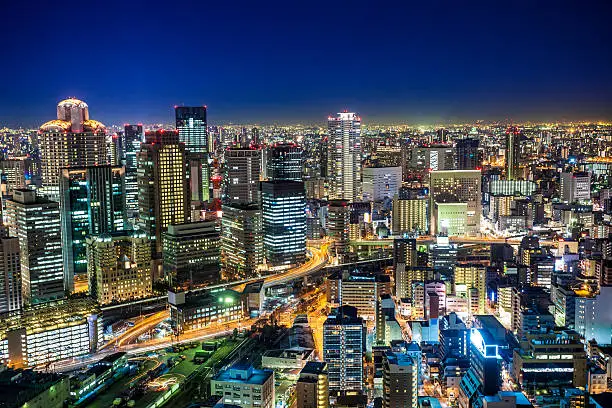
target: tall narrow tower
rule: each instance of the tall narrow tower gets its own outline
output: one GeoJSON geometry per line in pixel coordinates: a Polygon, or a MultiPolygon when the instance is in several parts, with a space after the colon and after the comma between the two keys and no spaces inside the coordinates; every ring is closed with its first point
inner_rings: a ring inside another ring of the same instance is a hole
{"type": "Polygon", "coordinates": [[[521,137],[521,133],[517,127],[509,127],[506,133],[506,180],[515,180],[519,178],[520,143],[521,137]]]}
{"type": "Polygon", "coordinates": [[[328,150],[328,159],[329,199],[340,199],[354,201],[361,199],[361,175],[362,163],[361,159],[362,153],[360,136],[361,132],[361,118],[355,113],[344,112],[338,113],[336,117],[328,117],[328,124],[329,141],[328,150]]]}
{"type": "Polygon", "coordinates": [[[208,144],[207,117],[207,110],[206,106],[191,107],[179,107],[175,107],[176,129],[178,130],[180,141],[184,143],[188,154],[190,187],[191,193],[191,201],[197,201],[204,202],[209,200],[209,189],[208,144]]]}

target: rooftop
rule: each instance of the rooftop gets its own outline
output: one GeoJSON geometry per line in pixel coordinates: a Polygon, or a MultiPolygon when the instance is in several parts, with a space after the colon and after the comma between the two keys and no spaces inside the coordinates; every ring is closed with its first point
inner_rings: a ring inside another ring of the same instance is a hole
{"type": "Polygon", "coordinates": [[[262,370],[256,369],[251,365],[247,363],[235,363],[233,366],[226,370],[222,370],[213,377],[213,380],[216,381],[262,385],[272,377],[274,373],[273,370],[263,369],[262,370]]]}

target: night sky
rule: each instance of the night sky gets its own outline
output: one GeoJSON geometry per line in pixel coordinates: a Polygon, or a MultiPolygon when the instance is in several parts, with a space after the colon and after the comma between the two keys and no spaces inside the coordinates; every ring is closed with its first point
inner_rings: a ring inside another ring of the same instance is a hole
{"type": "Polygon", "coordinates": [[[413,124],[484,119],[539,120],[612,119],[612,7],[608,1],[460,1],[456,0],[383,2],[248,1],[122,1],[38,1],[3,1],[0,10],[0,125],[36,125],[54,118],[56,102],[73,95],[89,103],[91,117],[112,125],[127,122],[172,122],[174,105],[208,105],[210,123],[324,122],[327,115],[346,108],[359,112],[366,122],[405,121],[413,124]]]}

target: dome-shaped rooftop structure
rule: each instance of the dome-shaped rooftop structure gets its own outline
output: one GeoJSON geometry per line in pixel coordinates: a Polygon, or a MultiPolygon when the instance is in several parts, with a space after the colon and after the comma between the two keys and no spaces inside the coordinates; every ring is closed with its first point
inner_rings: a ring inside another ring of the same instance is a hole
{"type": "Polygon", "coordinates": [[[79,133],[85,131],[90,132],[105,131],[105,127],[102,123],[89,118],[88,105],[82,100],[75,98],[68,98],[59,102],[57,106],[57,120],[48,121],[40,127],[40,131],[45,132],[54,132],[59,131],[79,133]]]}

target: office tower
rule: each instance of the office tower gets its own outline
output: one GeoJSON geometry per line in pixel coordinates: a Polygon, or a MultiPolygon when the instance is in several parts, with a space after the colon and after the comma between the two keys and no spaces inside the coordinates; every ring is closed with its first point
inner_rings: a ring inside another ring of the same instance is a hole
{"type": "Polygon", "coordinates": [[[445,143],[449,142],[449,132],[448,130],[443,128],[440,128],[436,130],[436,141],[440,143],[445,143]]]}
{"type": "Polygon", "coordinates": [[[442,145],[433,146],[425,147],[417,147],[409,151],[410,159],[408,165],[410,169],[422,171],[455,170],[455,155],[452,146],[442,145]]]}
{"type": "Polygon", "coordinates": [[[12,312],[21,309],[23,303],[22,296],[22,287],[20,253],[19,239],[16,237],[0,236],[0,313],[12,312]]]}
{"type": "Polygon", "coordinates": [[[115,166],[120,165],[124,162],[125,158],[125,150],[124,143],[123,134],[113,133],[111,137],[107,139],[107,152],[108,156],[107,159],[107,163],[115,166]]]}
{"type": "Polygon", "coordinates": [[[383,408],[406,408],[410,407],[415,408],[419,407],[418,400],[418,367],[410,355],[406,354],[387,351],[384,356],[383,363],[383,408]]]}
{"type": "Polygon", "coordinates": [[[333,239],[331,250],[335,253],[337,257],[341,258],[348,252],[349,242],[350,205],[348,201],[338,200],[329,200],[328,217],[326,225],[327,233],[328,236],[333,239]]]}
{"type": "Polygon", "coordinates": [[[482,168],[482,156],[479,150],[479,139],[467,138],[457,140],[456,144],[457,170],[476,170],[482,168]]]}
{"type": "Polygon", "coordinates": [[[191,295],[186,298],[185,292],[173,292],[172,290],[168,292],[168,301],[170,308],[170,316],[172,328],[180,333],[187,331],[206,328],[212,325],[220,325],[231,322],[236,321],[245,317],[246,303],[238,292],[228,289],[218,289],[207,291],[197,295],[191,295]]]}
{"type": "Polygon", "coordinates": [[[367,167],[363,169],[363,182],[362,180],[363,197],[364,201],[381,201],[385,199],[392,199],[398,192],[401,186],[402,180],[402,171],[401,167],[367,167]]]}
{"type": "Polygon", "coordinates": [[[224,202],[241,204],[256,203],[260,203],[260,191],[259,186],[261,166],[261,150],[246,148],[232,148],[225,151],[225,172],[224,179],[225,185],[224,202]]]}
{"type": "Polygon", "coordinates": [[[133,222],[138,214],[138,191],[137,168],[137,155],[140,150],[140,146],[144,140],[144,133],[142,124],[133,125],[126,124],[124,128],[125,154],[125,179],[126,203],[127,217],[133,222]]]}
{"type": "Polygon", "coordinates": [[[560,176],[560,180],[561,200],[567,203],[572,204],[576,202],[591,201],[591,173],[587,172],[563,172],[560,176]]]}
{"type": "Polygon", "coordinates": [[[116,166],[105,165],[93,167],[74,167],[61,169],[60,190],[60,202],[62,229],[62,244],[64,268],[64,278],[65,288],[69,293],[74,290],[74,275],[87,273],[87,259],[85,241],[86,237],[91,234],[99,234],[123,230],[127,222],[127,215],[125,205],[125,186],[124,181],[125,171],[123,166],[116,166]]]}
{"type": "Polygon", "coordinates": [[[455,294],[468,298],[469,302],[469,312],[474,315],[485,313],[486,297],[486,269],[484,265],[476,264],[457,264],[454,271],[455,281],[454,279],[455,289],[455,294]]]}
{"type": "Polygon", "coordinates": [[[17,158],[0,160],[0,175],[1,191],[2,197],[8,198],[13,195],[13,190],[26,187],[26,175],[30,178],[32,163],[30,159],[23,157],[17,158]]]}
{"type": "Polygon", "coordinates": [[[327,168],[329,184],[329,199],[339,199],[351,201],[356,201],[361,199],[361,173],[362,163],[361,132],[361,118],[354,113],[344,112],[337,114],[337,117],[328,117],[328,161],[327,168]]]}
{"type": "Polygon", "coordinates": [[[426,189],[414,189],[400,188],[399,192],[393,197],[392,210],[392,234],[399,235],[412,233],[423,234],[429,232],[429,202],[426,189]]]}
{"type": "Polygon", "coordinates": [[[225,277],[240,278],[249,278],[257,276],[259,267],[263,262],[264,256],[261,211],[258,205],[253,204],[222,205],[222,233],[221,237],[222,261],[225,277]]]}
{"type": "Polygon", "coordinates": [[[208,160],[209,156],[208,145],[207,114],[207,109],[205,105],[198,107],[175,107],[176,127],[179,133],[180,141],[185,144],[188,156],[189,168],[189,176],[192,201],[207,202],[210,197],[210,174],[208,160]]]}
{"type": "Polygon", "coordinates": [[[263,238],[266,262],[274,268],[300,264],[306,260],[306,217],[305,208],[306,204],[304,186],[303,182],[284,180],[261,182],[262,206],[263,238]]]}
{"type": "MultiPolygon", "coordinates": [[[[434,203],[466,203],[466,234],[471,235],[477,235],[480,231],[480,218],[482,213],[481,194],[481,172],[478,170],[453,170],[449,171],[432,171],[430,174],[430,208],[434,208],[434,203]]],[[[435,217],[436,212],[432,210],[431,230],[435,235],[438,222],[435,217]]]]}
{"type": "Polygon", "coordinates": [[[16,189],[13,198],[6,201],[6,208],[7,224],[10,235],[19,238],[23,303],[30,305],[56,300],[64,297],[64,280],[62,256],[60,217],[59,203],[41,197],[37,197],[34,191],[23,189],[16,189]]]}
{"type": "MultiPolygon", "coordinates": [[[[19,368],[36,368],[59,360],[63,360],[96,352],[99,344],[102,340],[102,325],[99,305],[91,298],[60,299],[50,303],[35,305],[25,308],[19,313],[14,313],[10,319],[4,319],[0,322],[2,329],[0,337],[3,347],[3,360],[10,360],[10,365],[19,368]]],[[[40,405],[41,401],[37,399],[34,405],[40,405]]],[[[64,400],[58,401],[59,406],[63,405],[64,400]]]]}
{"type": "Polygon", "coordinates": [[[520,161],[520,154],[521,148],[520,144],[521,138],[521,133],[517,127],[509,127],[506,133],[506,163],[505,168],[507,180],[515,180],[521,178],[519,163],[520,161]]]}
{"type": "Polygon", "coordinates": [[[137,156],[138,178],[138,193],[139,212],[138,227],[147,233],[152,242],[152,249],[155,254],[162,254],[162,233],[167,230],[169,225],[183,223],[189,220],[190,210],[190,196],[186,171],[187,167],[185,147],[179,140],[178,132],[161,130],[156,132],[148,132],[137,156]]]}
{"type": "Polygon", "coordinates": [[[443,202],[433,202],[432,219],[436,219],[436,224],[432,226],[433,228],[433,234],[447,236],[462,236],[466,235],[467,230],[468,216],[467,203],[451,202],[447,203],[443,202]]]}
{"type": "Polygon", "coordinates": [[[151,243],[145,232],[135,231],[119,231],[121,232],[105,233],[90,236],[86,238],[86,249],[87,269],[89,281],[89,295],[102,305],[125,302],[145,297],[152,295],[151,250],[151,243]]]}
{"type": "Polygon", "coordinates": [[[215,283],[219,280],[221,249],[220,227],[219,222],[215,220],[170,225],[163,236],[163,258],[164,274],[169,277],[172,287],[189,287],[215,283]]]}
{"type": "Polygon", "coordinates": [[[58,199],[59,195],[60,169],[65,167],[84,166],[93,166],[107,163],[106,129],[103,124],[89,118],[88,104],[77,99],[66,99],[58,103],[57,110],[57,119],[44,123],[39,130],[39,145],[41,157],[41,162],[43,193],[52,199],[58,199]]]}
{"type": "Polygon", "coordinates": [[[304,153],[302,148],[294,143],[278,143],[271,146],[267,149],[265,166],[266,170],[266,178],[271,181],[282,180],[289,180],[299,182],[303,181],[303,169],[304,153]]]}
{"type": "Polygon", "coordinates": [[[393,257],[395,281],[395,293],[398,298],[406,298],[410,296],[412,285],[411,273],[410,268],[417,265],[417,248],[415,239],[402,239],[396,238],[393,242],[393,257]]]}
{"type": "Polygon", "coordinates": [[[271,408],[275,407],[275,398],[274,371],[268,369],[258,370],[248,363],[236,363],[227,369],[219,371],[210,381],[211,391],[211,395],[223,395],[223,404],[238,406],[242,408],[271,408]]]}
{"type": "Polygon", "coordinates": [[[361,318],[369,320],[374,320],[376,315],[376,304],[378,300],[382,295],[391,293],[390,280],[389,276],[383,275],[375,275],[343,272],[345,273],[330,276],[328,279],[328,297],[332,303],[351,306],[356,308],[357,315],[361,318]]]}
{"type": "Polygon", "coordinates": [[[525,341],[521,342],[520,347],[514,349],[513,360],[513,375],[515,383],[521,386],[528,395],[532,396],[537,392],[551,388],[582,387],[587,386],[587,357],[584,345],[578,333],[572,330],[556,329],[555,330],[541,331],[525,334],[525,341]]]}
{"type": "Polygon", "coordinates": [[[329,408],[329,385],[327,369],[327,364],[324,362],[308,361],[301,371],[296,384],[296,398],[297,408],[329,408]]]}
{"type": "Polygon", "coordinates": [[[357,309],[350,306],[343,306],[333,310],[323,325],[323,359],[328,365],[329,392],[352,391],[362,391],[364,384],[364,378],[363,360],[366,344],[366,331],[363,320],[357,316],[357,309]]]}

